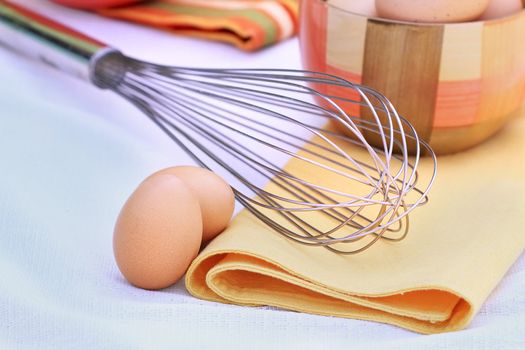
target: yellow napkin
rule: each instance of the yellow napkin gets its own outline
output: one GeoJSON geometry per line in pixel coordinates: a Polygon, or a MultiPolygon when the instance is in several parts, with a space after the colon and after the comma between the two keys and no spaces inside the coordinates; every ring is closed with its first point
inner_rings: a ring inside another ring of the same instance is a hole
{"type": "MultiPolygon", "coordinates": [[[[241,212],[226,231],[209,244],[191,265],[186,276],[186,287],[196,297],[220,302],[254,306],[270,305],[303,312],[368,320],[392,324],[422,333],[434,333],[458,330],[467,326],[491,292],[525,247],[525,109],[518,117],[506,128],[486,143],[466,152],[440,158],[437,181],[430,194],[430,204],[413,211],[409,236],[400,243],[380,242],[361,254],[350,256],[337,255],[322,248],[307,247],[292,242],[269,229],[246,211],[241,212]]],[[[421,166],[420,172],[424,175],[430,171],[430,164],[427,158],[421,166]]],[[[293,159],[286,167],[294,166],[293,159]]]]}

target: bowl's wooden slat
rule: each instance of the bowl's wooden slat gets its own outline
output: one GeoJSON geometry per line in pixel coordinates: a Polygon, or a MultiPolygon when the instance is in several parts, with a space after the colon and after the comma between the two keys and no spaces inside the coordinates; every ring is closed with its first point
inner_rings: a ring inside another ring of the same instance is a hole
{"type": "MultiPolygon", "coordinates": [[[[443,33],[443,26],[426,27],[391,24],[380,23],[374,20],[369,20],[367,26],[363,72],[363,84],[371,87],[383,93],[394,105],[400,114],[409,120],[418,131],[420,138],[429,140],[432,132],[439,73],[443,33]]],[[[371,119],[370,113],[362,109],[361,114],[363,118],[371,119]]]]}

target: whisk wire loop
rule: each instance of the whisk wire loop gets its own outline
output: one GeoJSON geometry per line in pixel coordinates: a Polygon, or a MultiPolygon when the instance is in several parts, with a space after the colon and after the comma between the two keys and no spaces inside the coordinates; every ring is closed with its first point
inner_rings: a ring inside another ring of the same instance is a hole
{"type": "Polygon", "coordinates": [[[275,231],[296,242],[311,246],[322,246],[331,251],[343,254],[355,254],[368,248],[380,240],[399,241],[407,236],[409,224],[408,214],[428,201],[428,194],[436,175],[437,161],[432,149],[419,138],[413,126],[397,112],[388,99],[376,91],[329,74],[295,70],[245,69],[220,69],[171,67],[138,61],[113,51],[98,57],[92,70],[93,80],[98,86],[112,89],[133,103],[200,165],[225,176],[232,186],[237,199],[245,208],[275,231]],[[423,186],[417,171],[423,151],[434,167],[433,174],[426,174],[423,186]]]}

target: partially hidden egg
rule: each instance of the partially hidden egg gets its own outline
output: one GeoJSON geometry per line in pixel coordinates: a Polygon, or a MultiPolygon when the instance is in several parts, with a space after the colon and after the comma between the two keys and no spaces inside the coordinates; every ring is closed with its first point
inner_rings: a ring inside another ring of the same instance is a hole
{"type": "Polygon", "coordinates": [[[523,9],[524,5],[521,0],[491,0],[487,8],[480,18],[483,20],[488,20],[500,18],[508,16],[519,12],[523,9]]]}
{"type": "Polygon", "coordinates": [[[198,198],[202,214],[203,228],[202,239],[204,243],[208,242],[224,230],[228,225],[232,217],[235,206],[235,199],[233,191],[229,184],[223,179],[212,171],[203,168],[192,166],[177,166],[164,169],[152,175],[157,176],[160,174],[168,174],[176,176],[183,181],[198,198]]]}
{"type": "Polygon", "coordinates": [[[417,22],[440,23],[465,22],[478,19],[487,8],[490,0],[375,0],[376,8],[379,16],[385,18],[403,21],[417,22]]]}
{"type": "Polygon", "coordinates": [[[167,287],[175,283],[183,276],[193,259],[197,256],[202,241],[202,223],[200,206],[197,198],[194,194],[182,180],[174,176],[165,174],[159,174],[150,177],[143,181],[127,200],[118,217],[114,231],[113,244],[115,259],[120,270],[126,279],[135,286],[146,289],[159,289],[167,287]]]}

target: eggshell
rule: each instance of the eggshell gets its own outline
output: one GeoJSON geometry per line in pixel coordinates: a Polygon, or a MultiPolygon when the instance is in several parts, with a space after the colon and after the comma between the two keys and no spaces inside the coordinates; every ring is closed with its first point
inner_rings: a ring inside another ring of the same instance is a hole
{"type": "Polygon", "coordinates": [[[228,225],[232,217],[235,205],[235,199],[233,191],[230,185],[222,178],[210,170],[203,168],[191,166],[178,166],[164,169],[151,176],[156,176],[160,174],[168,174],[176,176],[182,180],[194,193],[198,198],[202,214],[203,222],[203,242],[207,242],[212,239],[224,230],[228,225]]]}
{"type": "Polygon", "coordinates": [[[377,16],[375,5],[375,0],[330,0],[329,4],[339,8],[346,11],[365,16],[369,17],[373,17],[377,16]]]}
{"type": "Polygon", "coordinates": [[[390,19],[403,21],[420,22],[440,23],[463,22],[478,19],[487,8],[490,0],[376,0],[376,8],[379,16],[390,19]]]}
{"type": "Polygon", "coordinates": [[[480,18],[483,20],[488,20],[500,18],[504,17],[520,12],[523,8],[522,0],[491,0],[487,8],[480,18]]]}
{"type": "Polygon", "coordinates": [[[113,244],[115,259],[120,270],[126,279],[133,285],[146,289],[159,289],[167,287],[175,283],[182,277],[192,261],[198,253],[202,237],[202,223],[200,207],[198,200],[191,190],[177,177],[169,175],[160,175],[146,179],[133,193],[123,207],[117,220],[114,231],[113,244]]]}
{"type": "Polygon", "coordinates": [[[82,9],[97,9],[113,7],[131,4],[141,1],[142,0],[52,0],[55,2],[62,5],[82,9]]]}

